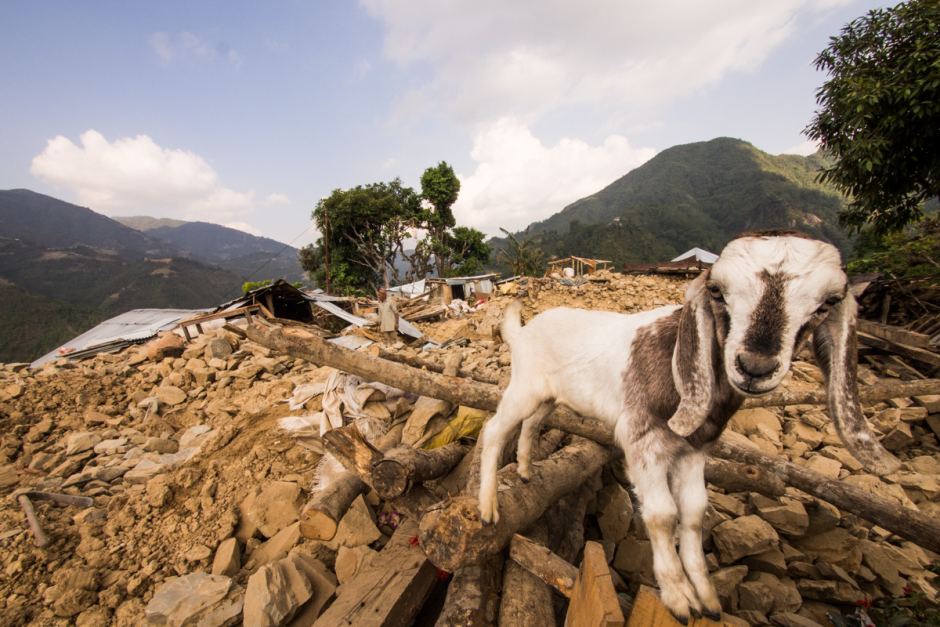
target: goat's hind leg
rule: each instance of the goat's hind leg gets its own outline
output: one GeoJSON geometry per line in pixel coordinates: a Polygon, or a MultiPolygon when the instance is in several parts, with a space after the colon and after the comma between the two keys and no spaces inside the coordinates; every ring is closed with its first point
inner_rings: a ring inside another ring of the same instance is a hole
{"type": "Polygon", "coordinates": [[[517,449],[517,473],[523,480],[528,481],[530,474],[531,456],[533,447],[537,442],[542,422],[547,415],[554,409],[554,402],[546,401],[541,404],[532,416],[524,420],[519,437],[517,449]]]}
{"type": "Polygon", "coordinates": [[[703,615],[715,621],[720,621],[721,608],[716,591],[709,578],[702,545],[702,524],[708,504],[708,497],[704,477],[705,455],[698,451],[685,454],[677,460],[671,478],[672,492],[678,506],[679,514],[679,528],[680,558],[685,571],[703,607],[703,615]]]}
{"type": "Polygon", "coordinates": [[[675,534],[678,509],[669,486],[668,474],[672,460],[672,453],[661,432],[653,431],[636,441],[623,438],[618,424],[618,437],[626,453],[629,477],[640,503],[642,518],[651,542],[654,574],[660,589],[661,600],[680,623],[687,624],[693,610],[700,613],[702,608],[694,589],[686,576],[676,550],[675,534]]]}
{"type": "Polygon", "coordinates": [[[533,397],[519,387],[515,387],[511,381],[500,402],[496,414],[486,422],[481,432],[478,444],[481,450],[479,503],[481,519],[484,523],[498,523],[497,478],[498,465],[508,435],[527,418],[533,415],[542,403],[543,399],[533,397]]]}

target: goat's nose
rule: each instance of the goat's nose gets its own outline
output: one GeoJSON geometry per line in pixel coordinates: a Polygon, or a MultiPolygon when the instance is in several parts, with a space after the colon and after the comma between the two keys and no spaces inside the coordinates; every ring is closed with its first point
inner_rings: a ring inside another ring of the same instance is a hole
{"type": "Polygon", "coordinates": [[[779,367],[779,362],[776,358],[749,351],[743,351],[737,355],[736,361],[738,369],[743,373],[753,378],[763,378],[768,376],[774,372],[779,367]]]}

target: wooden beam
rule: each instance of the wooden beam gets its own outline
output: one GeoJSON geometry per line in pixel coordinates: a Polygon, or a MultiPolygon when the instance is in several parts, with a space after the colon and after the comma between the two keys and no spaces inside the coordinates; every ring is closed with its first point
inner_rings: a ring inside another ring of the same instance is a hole
{"type": "Polygon", "coordinates": [[[551,551],[545,546],[517,533],[513,537],[510,543],[509,554],[510,559],[521,566],[527,571],[556,590],[567,598],[571,598],[578,575],[578,569],[551,551]]]}
{"type": "Polygon", "coordinates": [[[584,547],[584,556],[572,594],[564,627],[621,627],[626,623],[613,584],[609,567],[602,547],[598,542],[588,541],[584,547]]]}
{"type": "Polygon", "coordinates": [[[929,348],[930,337],[925,334],[916,332],[900,327],[876,322],[859,318],[856,322],[858,331],[893,342],[919,348],[929,348]]]}
{"type": "MultiPolygon", "coordinates": [[[[626,627],[681,627],[682,623],[678,622],[660,600],[656,590],[641,584],[633,603],[633,608],[626,627]]],[[[732,622],[724,620],[716,622],[706,618],[692,618],[686,627],[736,627],[740,622],[732,622]]]]}
{"type": "Polygon", "coordinates": [[[355,577],[340,588],[338,597],[328,609],[314,622],[315,627],[361,626],[366,627],[408,627],[423,605],[436,580],[436,569],[413,540],[418,532],[415,521],[406,520],[398,528],[386,546],[355,577]]]}
{"type": "Polygon", "coordinates": [[[940,366],[940,355],[932,351],[903,344],[864,333],[859,331],[858,336],[859,342],[877,349],[898,354],[907,358],[934,366],[940,366]]]}

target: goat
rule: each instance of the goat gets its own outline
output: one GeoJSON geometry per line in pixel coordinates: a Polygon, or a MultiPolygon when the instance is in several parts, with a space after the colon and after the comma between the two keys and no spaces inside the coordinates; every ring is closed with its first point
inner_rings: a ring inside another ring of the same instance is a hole
{"type": "Polygon", "coordinates": [[[872,436],[859,407],[856,379],[856,302],[848,289],[838,250],[831,245],[791,232],[763,232],[741,235],[726,246],[713,266],[688,285],[683,306],[669,306],[633,315],[563,308],[546,311],[522,327],[518,300],[507,307],[501,334],[511,347],[512,375],[496,412],[481,432],[480,514],[484,523],[498,522],[497,463],[508,434],[523,422],[517,450],[518,474],[528,479],[531,447],[542,420],[558,404],[609,423],[622,450],[652,547],[655,573],[663,602],[683,624],[693,612],[716,618],[722,609],[708,574],[702,547],[702,523],[708,502],[704,478],[705,452],[746,397],[766,394],[778,386],[790,368],[792,358],[812,334],[815,356],[828,381],[828,410],[848,451],[879,475],[895,471],[900,463],[872,436]],[[678,551],[674,542],[678,516],[678,551]]]}

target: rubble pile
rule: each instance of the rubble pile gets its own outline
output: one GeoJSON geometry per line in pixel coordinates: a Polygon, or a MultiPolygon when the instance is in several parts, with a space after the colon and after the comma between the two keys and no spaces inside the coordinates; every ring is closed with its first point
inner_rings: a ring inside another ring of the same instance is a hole
{"type": "MultiPolygon", "coordinates": [[[[0,624],[231,625],[325,625],[365,610],[424,624],[510,620],[512,597],[548,598],[554,616],[563,618],[567,602],[563,582],[553,590],[502,555],[445,572],[432,565],[423,553],[421,515],[441,499],[460,499],[473,481],[472,438],[487,413],[383,386],[271,350],[227,326],[185,341],[171,333],[150,344],[77,362],[59,361],[32,372],[23,364],[4,365],[0,375],[0,624]],[[20,501],[27,497],[49,542],[38,547],[20,501]],[[404,484],[396,465],[374,485],[358,486],[361,477],[379,478],[377,460],[406,467],[404,484]],[[91,505],[50,501],[48,495],[89,496],[91,505]],[[324,517],[316,507],[346,500],[344,506],[324,517]]],[[[862,600],[919,593],[936,603],[935,554],[790,486],[775,497],[711,484],[704,542],[710,569],[730,624],[829,625],[826,614],[839,614],[862,600]]],[[[820,405],[743,409],[731,420],[730,438],[934,517],[940,516],[940,396],[920,396],[869,404],[864,411],[886,446],[904,461],[900,471],[884,479],[866,473],[845,449],[820,405]]],[[[509,353],[496,334],[504,306],[515,297],[526,303],[524,317],[561,305],[632,312],[681,301],[685,282],[672,278],[598,273],[590,280],[569,286],[548,278],[500,286],[502,294],[464,315],[418,326],[445,348],[397,345],[363,349],[373,355],[492,384],[508,380],[509,353]]],[[[625,610],[639,584],[655,585],[649,542],[619,463],[588,455],[597,444],[545,427],[535,459],[596,459],[596,468],[581,467],[587,478],[554,502],[525,534],[575,568],[586,558],[585,540],[601,545],[625,610]]],[[[784,387],[796,391],[819,389],[823,375],[807,358],[796,361],[784,387]]],[[[510,467],[501,471],[501,490],[526,490],[525,485],[510,467]]],[[[871,385],[883,378],[864,365],[859,368],[860,384],[871,385]]],[[[514,450],[508,446],[504,462],[514,462],[514,450]]]]}

